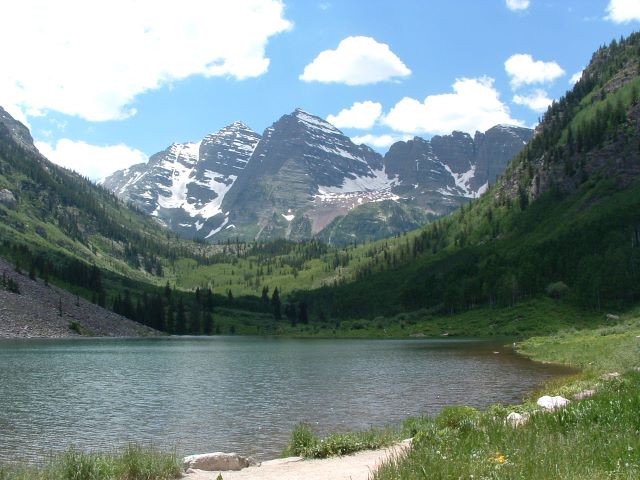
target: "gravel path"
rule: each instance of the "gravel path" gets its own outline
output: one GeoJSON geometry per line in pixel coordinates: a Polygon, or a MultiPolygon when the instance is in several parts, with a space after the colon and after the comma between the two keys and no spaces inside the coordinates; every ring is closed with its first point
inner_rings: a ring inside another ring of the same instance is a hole
{"type": "Polygon", "coordinates": [[[18,283],[20,294],[12,293],[0,288],[0,338],[19,338],[42,337],[57,338],[79,336],[68,327],[72,321],[78,322],[86,331],[98,336],[132,336],[155,335],[156,331],[102,308],[53,285],[47,285],[39,278],[32,280],[25,274],[17,274],[12,265],[0,257],[0,277],[4,274],[7,278],[11,278],[18,283]]]}
{"type": "Polygon", "coordinates": [[[250,467],[239,471],[211,472],[196,470],[186,475],[185,480],[215,480],[220,473],[224,480],[358,480],[368,480],[371,474],[388,458],[402,454],[410,446],[410,441],[405,441],[395,446],[383,449],[360,452],[348,456],[314,460],[302,460],[297,457],[289,459],[281,459],[264,462],[259,466],[250,467]]]}

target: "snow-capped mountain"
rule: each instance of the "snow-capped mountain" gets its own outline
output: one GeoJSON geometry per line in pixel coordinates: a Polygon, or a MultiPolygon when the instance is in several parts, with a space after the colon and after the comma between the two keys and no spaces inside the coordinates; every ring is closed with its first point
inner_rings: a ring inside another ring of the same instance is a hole
{"type": "Polygon", "coordinates": [[[163,223],[185,236],[192,237],[202,231],[212,236],[227,220],[221,208],[224,197],[246,166],[261,136],[240,122],[236,122],[196,143],[173,144],[165,150],[152,156],[147,164],[139,164],[114,173],[103,181],[103,185],[125,200],[133,203],[147,213],[156,217],[163,223]]]}
{"type": "Polygon", "coordinates": [[[383,159],[387,173],[397,175],[399,180],[396,192],[412,198],[420,205],[438,214],[446,213],[447,207],[457,207],[466,198],[478,197],[503,173],[509,160],[515,156],[533,136],[533,130],[521,127],[508,125],[497,125],[483,133],[478,132],[472,137],[467,133],[456,131],[449,135],[437,136],[428,141],[418,137],[406,142],[398,142],[391,147],[383,159]],[[434,195],[442,197],[440,202],[434,201],[434,195]]]}
{"type": "MultiPolygon", "coordinates": [[[[378,205],[389,215],[400,215],[402,222],[387,222],[378,235],[389,234],[389,223],[400,231],[417,227],[428,215],[446,214],[470,198],[480,195],[505,168],[507,163],[533,137],[533,131],[525,128],[499,125],[474,137],[460,132],[434,137],[429,141],[419,138],[394,144],[384,157],[365,145],[357,145],[329,122],[300,109],[281,118],[259,135],[240,122],[228,126],[196,143],[173,144],[166,150],[152,156],[148,162],[115,173],[103,181],[105,186],[186,237],[218,239],[238,236],[247,239],[290,238],[294,239],[309,238],[331,225],[331,238],[359,239],[358,224],[365,215],[377,215],[378,205]],[[356,221],[335,222],[360,210],[356,221]],[[341,226],[349,225],[350,232],[337,232],[341,226]],[[390,209],[387,202],[394,202],[395,207],[390,209]]],[[[376,238],[376,231],[368,233],[366,238],[376,238]]]]}

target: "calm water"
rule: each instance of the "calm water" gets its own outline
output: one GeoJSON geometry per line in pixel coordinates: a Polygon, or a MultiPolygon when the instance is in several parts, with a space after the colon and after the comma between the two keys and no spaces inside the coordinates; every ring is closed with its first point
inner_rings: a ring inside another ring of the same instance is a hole
{"type": "Polygon", "coordinates": [[[26,457],[34,459],[72,444],[83,448],[108,450],[131,441],[176,449],[181,453],[199,453],[213,451],[235,451],[264,459],[279,455],[293,426],[302,420],[316,426],[319,432],[364,428],[397,423],[409,415],[438,412],[444,404],[467,404],[481,407],[491,403],[519,401],[525,392],[561,370],[529,362],[500,348],[501,354],[491,353],[497,347],[471,341],[439,340],[307,340],[234,337],[205,338],[37,340],[0,340],[0,461],[26,457]]]}

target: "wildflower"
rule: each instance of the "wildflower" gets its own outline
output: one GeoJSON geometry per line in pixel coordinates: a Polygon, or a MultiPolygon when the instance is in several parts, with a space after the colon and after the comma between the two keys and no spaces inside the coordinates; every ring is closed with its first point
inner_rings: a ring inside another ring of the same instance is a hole
{"type": "Polygon", "coordinates": [[[491,457],[491,460],[498,464],[502,464],[508,461],[508,460],[500,451],[496,451],[493,457],[491,457]]]}

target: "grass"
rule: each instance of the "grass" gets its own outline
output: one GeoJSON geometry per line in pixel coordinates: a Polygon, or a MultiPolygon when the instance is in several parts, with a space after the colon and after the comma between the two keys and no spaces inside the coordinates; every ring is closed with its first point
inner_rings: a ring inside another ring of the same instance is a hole
{"type": "Polygon", "coordinates": [[[179,457],[174,453],[161,452],[154,449],[131,444],[121,451],[111,454],[88,453],[72,448],[51,458],[42,467],[35,467],[0,465],[0,480],[167,480],[181,478],[183,469],[179,457]]]}
{"type": "Polygon", "coordinates": [[[640,420],[637,415],[640,399],[637,393],[640,386],[640,374],[630,372],[623,379],[603,385],[599,394],[591,399],[572,403],[565,409],[555,413],[533,415],[528,424],[517,429],[505,423],[502,416],[496,417],[491,409],[458,425],[444,426],[436,420],[424,421],[414,438],[414,446],[406,456],[385,463],[374,475],[375,480],[402,479],[602,479],[608,478],[635,479],[640,476],[640,420]]]}
{"type": "Polygon", "coordinates": [[[374,480],[423,479],[640,479],[640,418],[637,414],[640,408],[640,338],[640,311],[631,311],[612,324],[578,330],[573,329],[542,337],[533,337],[518,344],[520,351],[536,360],[569,364],[584,368],[581,373],[551,382],[533,394],[524,405],[510,406],[494,405],[482,413],[468,407],[445,408],[437,418],[416,418],[405,421],[405,429],[414,436],[414,445],[407,455],[387,461],[374,475],[374,480]],[[576,393],[586,389],[596,389],[596,395],[586,400],[571,402],[567,408],[550,414],[541,414],[533,403],[539,394],[560,394],[570,398],[576,393]],[[510,411],[535,411],[527,425],[515,428],[504,421],[510,411]],[[606,381],[601,378],[603,373],[613,371],[624,373],[620,378],[606,381]]]}
{"type": "Polygon", "coordinates": [[[299,424],[294,428],[289,444],[283,452],[283,457],[300,456],[307,458],[323,458],[346,455],[359,451],[375,449],[391,445],[401,440],[401,432],[396,429],[371,429],[366,431],[346,433],[336,433],[320,439],[307,424],[299,424]]]}

